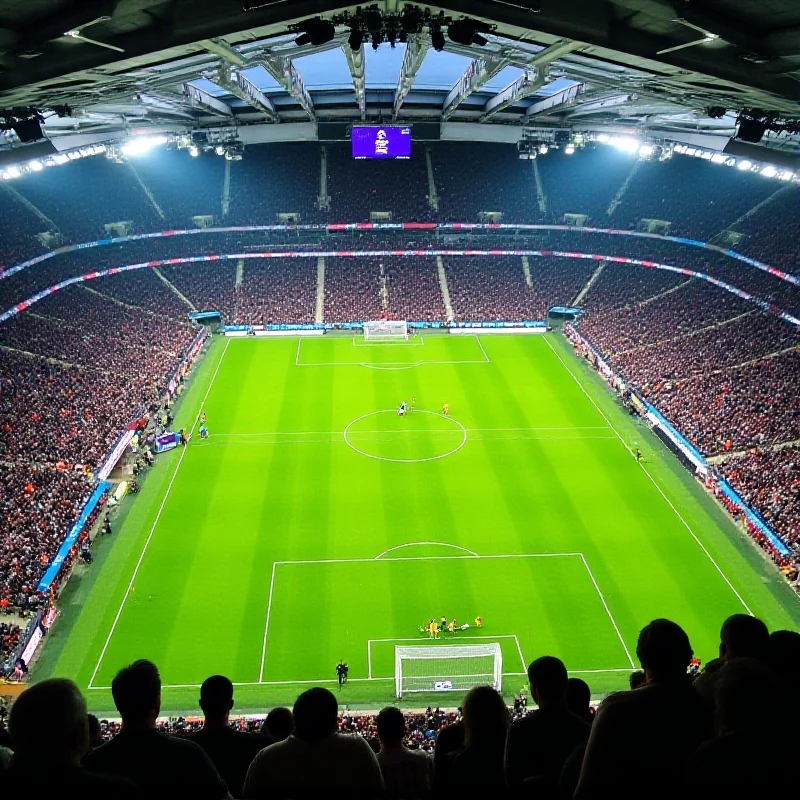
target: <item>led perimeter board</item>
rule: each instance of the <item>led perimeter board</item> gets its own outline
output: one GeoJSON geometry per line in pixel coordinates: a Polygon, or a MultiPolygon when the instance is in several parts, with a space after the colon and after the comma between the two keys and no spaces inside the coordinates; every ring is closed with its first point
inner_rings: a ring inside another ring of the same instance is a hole
{"type": "Polygon", "coordinates": [[[356,159],[410,159],[412,132],[410,126],[353,126],[351,130],[352,156],[356,159]]]}

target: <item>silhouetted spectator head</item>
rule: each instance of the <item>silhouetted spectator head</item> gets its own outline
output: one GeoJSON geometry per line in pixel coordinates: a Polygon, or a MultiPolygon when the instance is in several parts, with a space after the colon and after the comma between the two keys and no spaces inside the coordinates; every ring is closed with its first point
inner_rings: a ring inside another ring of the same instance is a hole
{"type": "Polygon", "coordinates": [[[567,708],[573,713],[590,723],[593,721],[593,715],[591,709],[591,691],[589,685],[583,680],[579,678],[569,678],[566,685],[566,690],[565,697],[567,708]]]}
{"type": "Polygon", "coordinates": [[[687,634],[678,624],[666,619],[656,619],[642,629],[638,638],[636,652],[648,680],[674,680],[686,675],[688,666],[693,656],[693,652],[687,634]]]}
{"type": "Polygon", "coordinates": [[[138,660],[119,671],[112,682],[112,694],[115,705],[125,725],[154,725],[160,711],[161,695],[161,679],[156,665],[147,660],[138,660]]]}
{"type": "Polygon", "coordinates": [[[28,688],[18,697],[11,709],[9,724],[15,755],[24,759],[41,759],[47,764],[79,763],[81,758],[89,749],[89,735],[86,702],[76,684],[70,680],[57,678],[43,681],[28,688]]]}
{"type": "Polygon", "coordinates": [[[398,746],[402,743],[406,730],[405,719],[403,713],[395,707],[385,707],[377,716],[376,720],[377,734],[382,746],[398,746]]]}
{"type": "Polygon", "coordinates": [[[720,638],[720,657],[728,659],[735,658],[765,658],[767,650],[769,635],[767,627],[763,621],[747,614],[736,614],[727,618],[721,627],[720,638]]]}
{"type": "Polygon", "coordinates": [[[634,690],[643,686],[646,684],[646,676],[643,670],[635,670],[629,674],[629,689],[634,690]]]}
{"type": "Polygon", "coordinates": [[[338,705],[335,697],[329,690],[319,687],[315,687],[304,692],[298,697],[293,707],[294,727],[294,736],[306,742],[313,743],[321,741],[336,731],[338,720],[338,705]]]}
{"type": "Polygon", "coordinates": [[[475,744],[504,742],[510,720],[508,710],[501,695],[492,686],[477,686],[470,690],[464,698],[462,709],[462,719],[465,731],[465,742],[467,746],[475,744]]]}
{"type": "Polygon", "coordinates": [[[769,637],[767,649],[767,660],[772,667],[790,687],[797,687],[800,683],[800,633],[795,631],[781,630],[772,633],[769,637]]]}
{"type": "Polygon", "coordinates": [[[276,742],[285,740],[291,735],[294,729],[294,719],[291,709],[284,707],[278,707],[271,710],[267,715],[262,726],[261,733],[269,736],[276,742]]]}
{"type": "Polygon", "coordinates": [[[199,704],[207,720],[227,720],[228,715],[234,704],[233,697],[233,684],[227,677],[220,675],[215,675],[206,679],[201,686],[199,704]]]}
{"type": "Polygon", "coordinates": [[[781,727],[781,720],[786,714],[781,699],[782,687],[777,673],[760,660],[751,658],[736,658],[729,662],[720,673],[715,689],[716,723],[719,734],[744,733],[755,736],[759,732],[774,731],[781,727]]]}
{"type": "Polygon", "coordinates": [[[98,718],[93,714],[88,714],[89,738],[89,743],[91,748],[99,747],[103,742],[102,730],[98,718]]]}
{"type": "Polygon", "coordinates": [[[563,702],[567,688],[568,674],[565,666],[560,659],[550,656],[544,656],[537,659],[530,664],[527,672],[533,699],[540,707],[563,702]]]}

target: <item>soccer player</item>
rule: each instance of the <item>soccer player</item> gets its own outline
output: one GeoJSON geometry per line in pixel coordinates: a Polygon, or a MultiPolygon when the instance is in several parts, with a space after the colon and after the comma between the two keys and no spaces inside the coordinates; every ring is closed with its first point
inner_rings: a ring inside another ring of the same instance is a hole
{"type": "Polygon", "coordinates": [[[336,667],[336,671],[338,682],[340,689],[346,680],[347,674],[347,665],[341,659],[336,667]]]}
{"type": "Polygon", "coordinates": [[[207,420],[205,412],[202,412],[201,417],[201,421],[204,425],[205,424],[207,420]]]}
{"type": "Polygon", "coordinates": [[[429,633],[429,638],[435,638],[435,633],[436,625],[434,620],[432,619],[429,624],[428,623],[427,629],[429,633]]]}
{"type": "Polygon", "coordinates": [[[416,398],[412,396],[412,400],[411,402],[410,409],[409,409],[412,413],[415,409],[416,405],[416,398]]]}
{"type": "Polygon", "coordinates": [[[454,617],[453,620],[448,624],[447,629],[450,634],[454,633],[456,629],[456,620],[454,617]]]}
{"type": "Polygon", "coordinates": [[[445,616],[442,616],[441,620],[440,629],[443,632],[447,630],[447,620],[445,616]]]}
{"type": "Polygon", "coordinates": [[[401,416],[405,416],[406,413],[408,409],[408,407],[405,401],[402,401],[399,407],[398,411],[398,415],[401,416]]]}
{"type": "Polygon", "coordinates": [[[482,627],[482,617],[478,616],[475,621],[475,625],[478,629],[482,627]]]}
{"type": "Polygon", "coordinates": [[[449,412],[449,407],[448,403],[445,402],[443,406],[443,414],[444,416],[448,416],[449,412]]]}
{"type": "Polygon", "coordinates": [[[204,423],[200,426],[199,430],[200,438],[203,439],[207,439],[209,435],[208,430],[205,425],[204,423]]]}
{"type": "Polygon", "coordinates": [[[635,448],[635,458],[637,462],[638,463],[642,461],[642,454],[639,448],[635,448]]]}

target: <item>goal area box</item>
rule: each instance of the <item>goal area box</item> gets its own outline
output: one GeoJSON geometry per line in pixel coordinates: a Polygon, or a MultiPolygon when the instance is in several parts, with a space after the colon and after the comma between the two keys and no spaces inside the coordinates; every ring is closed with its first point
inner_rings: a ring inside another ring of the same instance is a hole
{"type": "Polygon", "coordinates": [[[397,698],[402,698],[404,694],[418,692],[467,691],[475,685],[490,685],[498,691],[502,689],[502,654],[499,642],[474,645],[455,645],[395,646],[395,689],[397,698]]]}
{"type": "Polygon", "coordinates": [[[408,340],[408,325],[406,321],[376,320],[378,321],[369,321],[364,323],[364,341],[385,341],[408,340]]]}

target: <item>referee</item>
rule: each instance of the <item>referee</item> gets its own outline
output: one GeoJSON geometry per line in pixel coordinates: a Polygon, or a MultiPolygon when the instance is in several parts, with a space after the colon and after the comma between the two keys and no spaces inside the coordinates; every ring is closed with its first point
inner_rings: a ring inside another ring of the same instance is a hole
{"type": "Polygon", "coordinates": [[[338,682],[340,688],[347,682],[347,678],[349,670],[348,665],[342,660],[336,665],[336,671],[338,682]]]}

